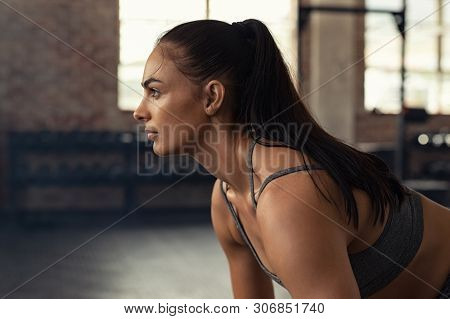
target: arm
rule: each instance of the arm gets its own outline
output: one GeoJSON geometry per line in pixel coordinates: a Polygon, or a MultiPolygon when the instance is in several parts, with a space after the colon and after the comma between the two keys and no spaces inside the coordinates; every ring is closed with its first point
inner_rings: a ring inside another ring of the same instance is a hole
{"type": "Polygon", "coordinates": [[[229,227],[235,227],[234,220],[232,220],[220,189],[220,181],[216,180],[213,189],[211,201],[211,215],[213,227],[220,244],[227,258],[229,267],[234,298],[274,298],[274,293],[272,281],[260,268],[250,250],[243,242],[239,243],[234,237],[229,227]]]}
{"type": "Polygon", "coordinates": [[[292,174],[272,181],[261,195],[257,209],[258,222],[261,226],[262,239],[268,259],[274,270],[290,293],[293,298],[360,298],[359,290],[352,270],[347,251],[347,239],[349,235],[341,224],[338,209],[323,199],[308,176],[301,176],[292,174]]]}

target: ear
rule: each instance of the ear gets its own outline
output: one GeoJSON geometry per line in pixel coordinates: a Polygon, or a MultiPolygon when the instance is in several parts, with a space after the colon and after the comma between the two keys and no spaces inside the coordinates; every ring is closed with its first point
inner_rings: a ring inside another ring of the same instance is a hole
{"type": "Polygon", "coordinates": [[[205,113],[209,116],[216,114],[222,105],[223,103],[225,92],[225,88],[223,84],[219,81],[215,80],[212,80],[206,84],[205,89],[205,103],[204,107],[205,113]]]}

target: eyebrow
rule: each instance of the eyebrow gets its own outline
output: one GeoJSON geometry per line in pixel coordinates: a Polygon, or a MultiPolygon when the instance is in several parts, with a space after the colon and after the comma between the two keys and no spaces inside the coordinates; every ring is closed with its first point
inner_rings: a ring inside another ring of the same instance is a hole
{"type": "Polygon", "coordinates": [[[151,77],[141,83],[141,86],[144,88],[146,88],[148,84],[150,84],[152,82],[156,82],[163,83],[162,81],[153,77],[151,77]]]}

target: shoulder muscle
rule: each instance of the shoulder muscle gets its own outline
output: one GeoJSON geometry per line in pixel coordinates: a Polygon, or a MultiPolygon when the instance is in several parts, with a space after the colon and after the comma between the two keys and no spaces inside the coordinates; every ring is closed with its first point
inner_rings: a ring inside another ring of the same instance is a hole
{"type": "Polygon", "coordinates": [[[274,270],[294,298],[359,298],[359,291],[352,271],[347,252],[347,234],[345,229],[341,224],[337,208],[324,200],[308,175],[290,177],[288,175],[282,178],[271,181],[272,186],[264,191],[258,204],[258,220],[267,257],[274,270]]]}

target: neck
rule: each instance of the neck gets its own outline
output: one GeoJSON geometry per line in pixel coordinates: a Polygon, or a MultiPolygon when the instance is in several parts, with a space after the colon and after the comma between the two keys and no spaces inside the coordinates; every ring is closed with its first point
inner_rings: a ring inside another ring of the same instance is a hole
{"type": "Polygon", "coordinates": [[[191,156],[200,164],[212,175],[225,182],[236,192],[242,194],[246,194],[249,190],[249,169],[246,164],[249,146],[252,141],[252,137],[245,133],[239,132],[229,129],[220,130],[214,129],[213,133],[209,130],[208,134],[204,134],[200,140],[197,148],[191,156]]]}

